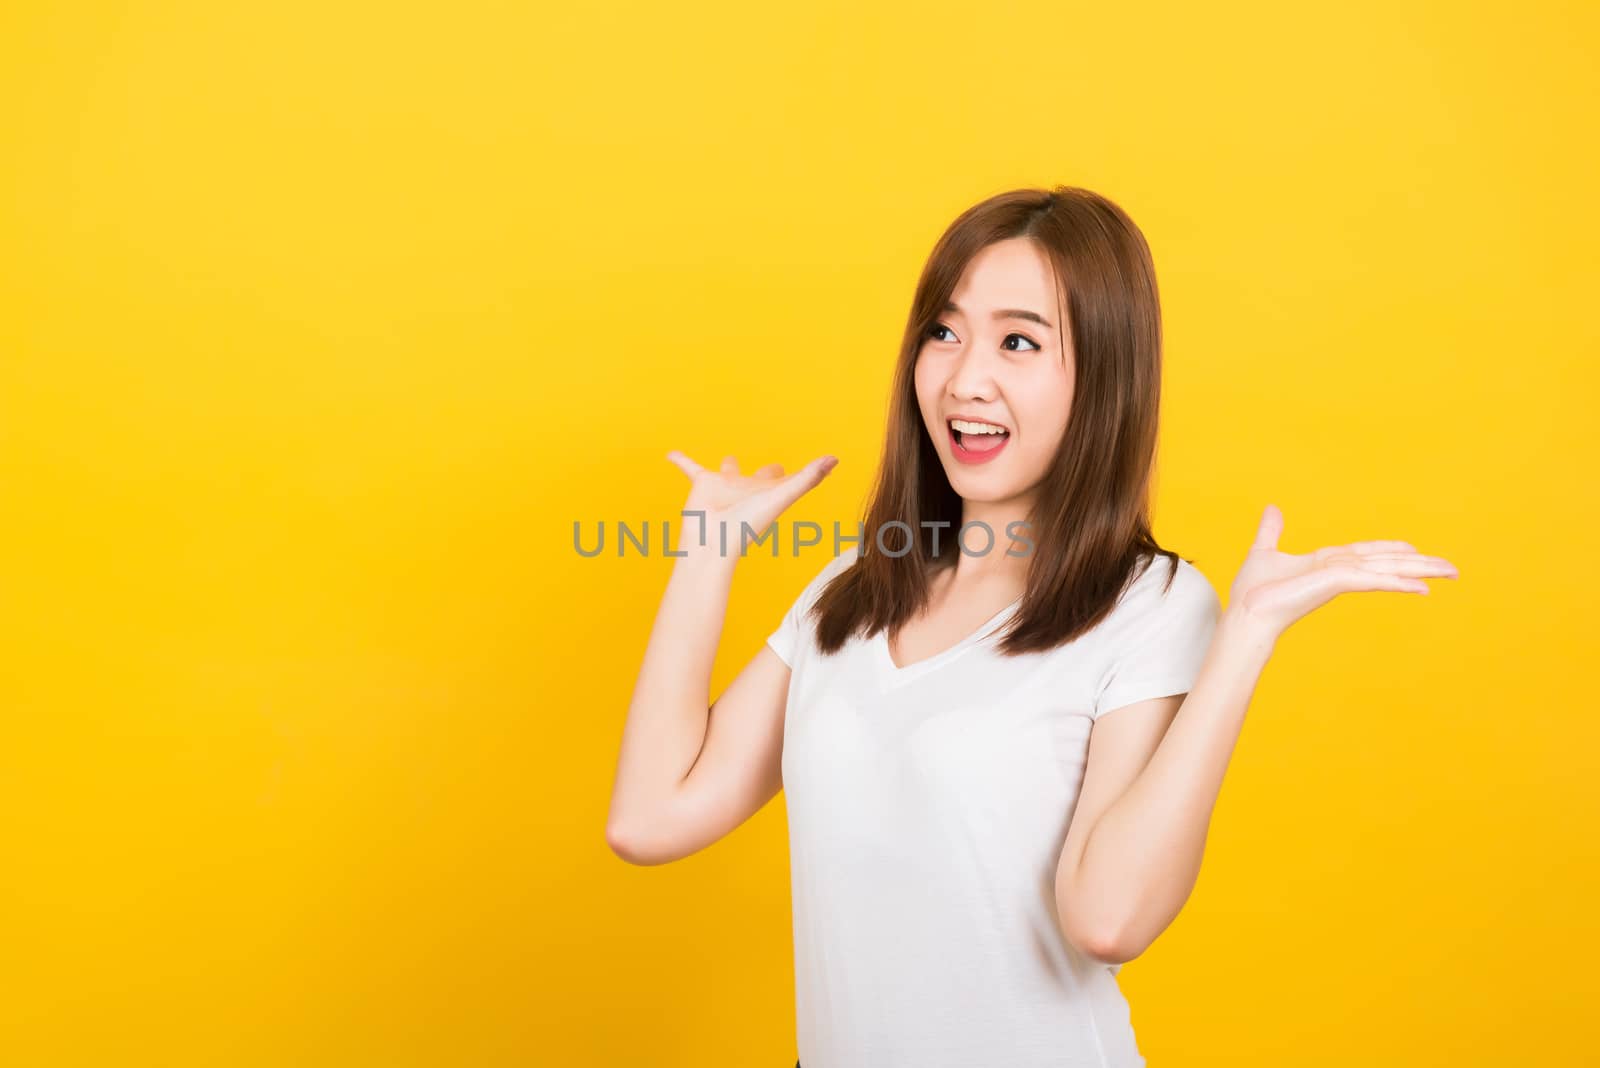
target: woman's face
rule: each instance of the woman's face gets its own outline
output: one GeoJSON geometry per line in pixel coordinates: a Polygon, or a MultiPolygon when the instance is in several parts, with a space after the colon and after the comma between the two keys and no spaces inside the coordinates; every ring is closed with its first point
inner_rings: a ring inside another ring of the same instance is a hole
{"type": "Polygon", "coordinates": [[[1019,237],[991,244],[973,257],[953,291],[950,304],[923,337],[913,372],[919,407],[953,490],[967,502],[995,503],[1031,499],[1031,492],[1042,480],[1067,428],[1073,395],[1074,359],[1068,325],[1060,321],[1057,292],[1049,261],[1031,240],[1019,237]],[[1005,434],[984,433],[974,423],[1003,427],[1005,434]]]}

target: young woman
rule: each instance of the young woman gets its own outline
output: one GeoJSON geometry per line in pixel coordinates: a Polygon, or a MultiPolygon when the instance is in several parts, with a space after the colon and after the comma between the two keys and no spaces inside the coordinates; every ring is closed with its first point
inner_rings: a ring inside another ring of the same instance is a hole
{"type": "Polygon", "coordinates": [[[1258,677],[1284,628],[1342,592],[1428,592],[1424,577],[1457,577],[1453,566],[1402,541],[1361,541],[1296,555],[1277,548],[1283,517],[1269,504],[1231,588],[1226,612],[1204,573],[1154,540],[1148,513],[1160,390],[1160,316],[1151,255],[1140,231],[1114,203],[1080,188],[1005,192],[966,210],[939,240],[918,284],[895,372],[885,451],[859,541],[821,566],[758,653],[713,704],[707,690],[744,523],[759,535],[834,466],[826,456],[789,475],[773,463],[745,476],[731,455],[712,471],[676,452],[668,455],[692,480],[685,509],[705,516],[686,525],[628,711],[606,833],[612,850],[632,863],[659,864],[694,853],[736,828],[783,789],[790,831],[798,1051],[804,1068],[1027,1068],[1143,1065],[1115,972],[1146,949],[1179,913],[1198,876],[1211,813],[1258,677]]]}

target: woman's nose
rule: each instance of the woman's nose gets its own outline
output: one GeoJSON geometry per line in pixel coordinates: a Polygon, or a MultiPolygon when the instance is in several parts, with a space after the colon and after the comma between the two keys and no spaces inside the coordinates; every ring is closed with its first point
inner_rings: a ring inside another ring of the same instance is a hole
{"type": "Polygon", "coordinates": [[[951,369],[948,385],[951,393],[964,397],[980,398],[988,396],[993,391],[994,377],[993,367],[986,354],[976,347],[969,347],[958,355],[951,369]]]}

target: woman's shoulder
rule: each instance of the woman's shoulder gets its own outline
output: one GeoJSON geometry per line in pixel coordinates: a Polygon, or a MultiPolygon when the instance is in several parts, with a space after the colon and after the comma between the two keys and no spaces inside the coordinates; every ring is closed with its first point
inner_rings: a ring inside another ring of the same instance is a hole
{"type": "Polygon", "coordinates": [[[822,590],[837,576],[854,564],[858,558],[858,553],[848,551],[830,556],[819,565],[813,565],[815,569],[797,597],[797,601],[802,608],[807,608],[820,597],[822,590]]]}
{"type": "Polygon", "coordinates": [[[1142,559],[1133,578],[1119,600],[1114,614],[1129,619],[1147,619],[1152,616],[1213,614],[1220,609],[1220,599],[1211,581],[1199,567],[1184,558],[1152,554],[1142,559]]]}
{"type": "Polygon", "coordinates": [[[825,562],[818,577],[824,581],[831,580],[834,576],[847,570],[860,559],[860,554],[854,551],[845,551],[835,555],[825,562]]]}

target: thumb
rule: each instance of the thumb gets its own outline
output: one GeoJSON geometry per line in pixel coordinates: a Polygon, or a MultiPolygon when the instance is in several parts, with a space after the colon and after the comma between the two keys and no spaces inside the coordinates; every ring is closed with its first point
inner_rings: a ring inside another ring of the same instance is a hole
{"type": "Polygon", "coordinates": [[[1252,547],[1254,549],[1263,549],[1276,551],[1284,523],[1282,512],[1274,504],[1268,504],[1264,509],[1252,547]]]}

